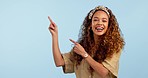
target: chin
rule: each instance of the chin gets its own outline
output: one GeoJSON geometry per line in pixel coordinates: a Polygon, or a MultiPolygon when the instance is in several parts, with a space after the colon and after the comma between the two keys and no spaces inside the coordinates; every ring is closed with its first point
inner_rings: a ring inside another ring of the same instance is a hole
{"type": "Polygon", "coordinates": [[[104,32],[98,32],[100,33],[96,32],[98,33],[94,33],[95,35],[100,36],[104,35],[106,33],[104,32]]]}

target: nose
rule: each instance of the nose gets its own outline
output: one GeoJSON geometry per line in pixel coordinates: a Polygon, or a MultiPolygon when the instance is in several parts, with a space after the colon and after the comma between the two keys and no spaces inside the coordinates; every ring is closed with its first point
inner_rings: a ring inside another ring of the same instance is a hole
{"type": "Polygon", "coordinates": [[[102,24],[102,20],[98,20],[97,24],[100,25],[102,24]]]}

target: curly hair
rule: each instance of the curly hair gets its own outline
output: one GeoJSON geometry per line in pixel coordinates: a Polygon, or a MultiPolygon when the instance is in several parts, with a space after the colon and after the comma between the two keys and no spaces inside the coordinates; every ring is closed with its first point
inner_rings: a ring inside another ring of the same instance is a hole
{"type": "MultiPolygon", "coordinates": [[[[101,35],[97,40],[97,46],[94,40],[93,34],[94,34],[91,28],[90,29],[91,25],[92,19],[93,18],[89,19],[89,15],[92,10],[88,13],[84,20],[79,33],[79,37],[78,42],[85,50],[94,60],[100,62],[98,63],[102,63],[106,58],[111,58],[112,56],[115,52],[118,53],[123,47],[125,43],[123,37],[123,36],[119,27],[117,20],[115,16],[112,12],[111,10],[106,7],[105,7],[109,13],[110,14],[108,28],[105,34],[101,35]]],[[[79,65],[83,58],[83,57],[79,55],[74,52],[72,53],[74,53],[74,57],[73,57],[76,63],[76,65],[79,65]]],[[[97,10],[93,13],[96,14],[94,13],[98,11],[99,10],[97,10]]]]}

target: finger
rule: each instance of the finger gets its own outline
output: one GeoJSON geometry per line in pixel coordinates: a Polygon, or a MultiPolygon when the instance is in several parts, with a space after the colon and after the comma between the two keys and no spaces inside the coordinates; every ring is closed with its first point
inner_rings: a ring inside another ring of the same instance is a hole
{"type": "Polygon", "coordinates": [[[48,16],[49,21],[52,23],[54,23],[50,17],[48,16]]]}
{"type": "Polygon", "coordinates": [[[49,28],[54,28],[54,25],[51,23],[49,26],[49,28]]]}
{"type": "Polygon", "coordinates": [[[77,44],[77,42],[73,41],[75,40],[69,39],[72,43],[77,44]]]}
{"type": "Polygon", "coordinates": [[[50,21],[54,28],[55,26],[56,28],[56,25],[48,15],[49,22],[50,21]]]}
{"type": "Polygon", "coordinates": [[[54,27],[50,27],[48,28],[54,30],[54,27]]]}

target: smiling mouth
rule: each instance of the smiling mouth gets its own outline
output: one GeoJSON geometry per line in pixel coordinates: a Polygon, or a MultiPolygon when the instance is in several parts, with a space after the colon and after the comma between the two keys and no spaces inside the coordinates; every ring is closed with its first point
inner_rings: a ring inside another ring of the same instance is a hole
{"type": "Polygon", "coordinates": [[[95,30],[99,32],[103,31],[104,29],[105,28],[101,26],[97,26],[96,28],[95,26],[95,30]]]}

